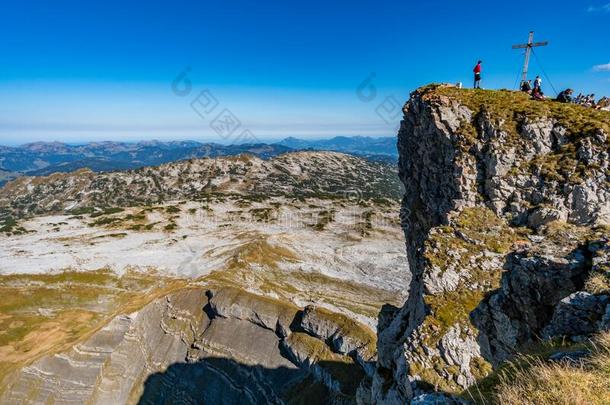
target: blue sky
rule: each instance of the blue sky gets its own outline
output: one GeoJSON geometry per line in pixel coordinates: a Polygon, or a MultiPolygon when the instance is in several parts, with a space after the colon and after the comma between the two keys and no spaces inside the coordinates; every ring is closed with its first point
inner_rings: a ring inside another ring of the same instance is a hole
{"type": "MultiPolygon", "coordinates": [[[[495,2],[474,0],[468,2],[448,1],[411,2],[407,1],[211,1],[97,1],[25,1],[4,3],[0,23],[0,144],[16,144],[33,141],[83,142],[97,140],[184,139],[229,141],[247,128],[260,140],[293,136],[316,138],[337,135],[393,136],[398,119],[390,106],[405,101],[413,88],[432,82],[471,82],[471,68],[478,58],[484,61],[483,85],[487,88],[513,88],[523,56],[510,45],[526,41],[529,30],[536,31],[536,40],[550,40],[550,45],[536,51],[541,64],[557,90],[570,86],[579,91],[610,95],[609,0],[577,2],[564,0],[495,2]],[[231,137],[217,133],[209,125],[218,112],[229,110],[241,125],[231,137]],[[191,102],[206,89],[218,105],[209,115],[201,116],[191,108],[191,102]],[[192,91],[181,96],[172,91],[172,83],[186,68],[192,91]]],[[[535,58],[530,67],[532,75],[542,72],[535,58]]],[[[547,79],[543,84],[548,94],[553,92],[547,79]]]]}

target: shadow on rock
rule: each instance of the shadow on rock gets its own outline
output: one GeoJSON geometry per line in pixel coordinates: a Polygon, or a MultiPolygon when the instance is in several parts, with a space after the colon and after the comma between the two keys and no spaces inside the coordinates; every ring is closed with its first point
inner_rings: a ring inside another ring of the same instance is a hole
{"type": "MultiPolygon", "coordinates": [[[[232,359],[212,357],[193,363],[177,363],[172,365],[165,371],[150,375],[144,383],[144,390],[138,402],[141,405],[182,404],[305,404],[356,403],[353,399],[330,390],[321,382],[317,381],[312,374],[297,368],[278,367],[274,369],[243,364],[232,359]]],[[[339,362],[323,362],[325,367],[347,376],[354,372],[348,366],[339,362]]],[[[358,381],[354,381],[353,391],[357,388],[358,381]]]]}

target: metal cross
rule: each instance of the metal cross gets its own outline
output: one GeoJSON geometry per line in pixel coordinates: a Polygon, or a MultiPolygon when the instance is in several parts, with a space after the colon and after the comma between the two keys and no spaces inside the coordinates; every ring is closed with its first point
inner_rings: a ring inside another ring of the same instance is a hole
{"type": "Polygon", "coordinates": [[[545,46],[550,43],[547,41],[533,43],[534,32],[532,30],[529,34],[528,43],[526,44],[513,45],[511,49],[526,49],[525,53],[525,57],[523,69],[522,74],[522,79],[521,84],[527,80],[528,67],[531,53],[533,48],[536,47],[545,46]]]}

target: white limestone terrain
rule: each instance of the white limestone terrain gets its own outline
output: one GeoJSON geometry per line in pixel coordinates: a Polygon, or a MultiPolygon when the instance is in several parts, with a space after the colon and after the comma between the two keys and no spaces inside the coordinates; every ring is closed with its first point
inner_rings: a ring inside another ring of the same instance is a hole
{"type": "Polygon", "coordinates": [[[384,304],[402,305],[410,278],[399,217],[399,190],[394,167],[336,153],[303,152],[279,156],[268,161],[248,156],[186,161],[132,171],[96,174],[84,171],[39,178],[20,178],[0,190],[0,293],[10,296],[0,307],[0,403],[111,403],[210,402],[282,403],[309,400],[318,403],[354,403],[357,386],[375,370],[377,317],[384,304]],[[176,374],[181,375],[182,389],[176,389],[176,374]]]}
{"type": "MultiPolygon", "coordinates": [[[[12,236],[0,236],[0,274],[44,274],[60,272],[64,270],[89,271],[108,269],[120,276],[128,270],[143,272],[151,270],[164,276],[197,280],[218,273],[231,273],[231,263],[242,253],[253,249],[279,249],[289,257],[277,261],[273,276],[293,285],[298,277],[321,276],[378,290],[397,301],[404,299],[404,290],[408,276],[404,244],[396,213],[399,205],[364,207],[355,202],[309,199],[304,202],[291,202],[281,196],[240,208],[239,198],[227,197],[223,201],[199,202],[178,202],[146,208],[129,208],[117,213],[101,216],[111,225],[94,225],[95,219],[80,216],[60,215],[35,217],[20,223],[27,232],[12,236]],[[323,228],[318,224],[332,211],[333,218],[323,228]],[[136,217],[140,226],[135,227],[129,217],[136,217]],[[170,223],[175,223],[175,229],[165,230],[170,223]],[[370,222],[369,229],[365,229],[367,215],[370,222]],[[260,213],[266,214],[270,218],[261,218],[260,213]],[[151,230],[142,230],[152,223],[151,230]]],[[[290,298],[302,305],[315,302],[306,297],[307,290],[290,298]]],[[[361,318],[373,327],[376,321],[376,313],[361,318]]],[[[247,290],[260,291],[255,284],[242,286],[247,290]]],[[[264,266],[251,263],[253,268],[264,270],[264,266]]],[[[271,294],[277,296],[281,293],[277,291],[271,294]]]]}

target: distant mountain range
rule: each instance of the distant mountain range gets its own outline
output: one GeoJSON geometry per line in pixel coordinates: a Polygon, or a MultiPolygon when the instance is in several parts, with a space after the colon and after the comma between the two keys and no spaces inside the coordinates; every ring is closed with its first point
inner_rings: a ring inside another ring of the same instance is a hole
{"type": "Polygon", "coordinates": [[[193,141],[175,141],[171,142],[149,141],[134,143],[112,142],[98,142],[81,145],[72,145],[56,142],[40,142],[27,144],[17,147],[0,146],[0,186],[13,179],[23,175],[34,176],[42,176],[58,172],[70,172],[83,168],[88,168],[95,172],[106,172],[118,170],[134,169],[188,159],[208,157],[232,156],[242,154],[250,154],[263,159],[268,159],[284,153],[299,150],[339,151],[363,157],[375,161],[395,162],[398,158],[394,137],[381,138],[359,137],[336,137],[328,140],[305,140],[294,138],[287,138],[279,142],[266,144],[223,145],[214,143],[201,143],[193,141]]]}
{"type": "Polygon", "coordinates": [[[287,138],[275,144],[298,150],[307,150],[336,151],[365,157],[371,160],[377,160],[396,161],[398,156],[395,137],[383,137],[377,138],[357,136],[352,137],[338,136],[330,139],[320,140],[305,140],[292,137],[287,138]]]}

